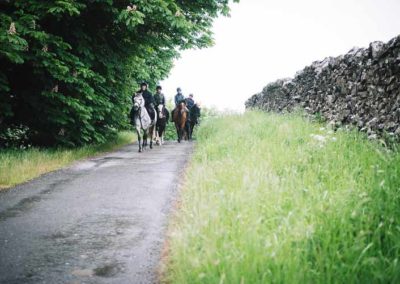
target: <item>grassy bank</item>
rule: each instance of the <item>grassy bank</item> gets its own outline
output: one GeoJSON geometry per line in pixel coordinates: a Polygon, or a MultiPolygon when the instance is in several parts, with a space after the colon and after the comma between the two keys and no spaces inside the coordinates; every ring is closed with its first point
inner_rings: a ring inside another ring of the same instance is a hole
{"type": "Polygon", "coordinates": [[[230,116],[206,122],[198,132],[198,142],[183,191],[181,205],[171,229],[169,240],[169,258],[166,271],[166,281],[173,283],[400,283],[400,153],[389,152],[375,143],[366,140],[359,133],[340,131],[335,133],[295,115],[282,116],[258,113],[247,113],[242,116],[230,116]]]}
{"type": "Polygon", "coordinates": [[[135,138],[132,132],[120,132],[116,138],[104,144],[99,145],[87,146],[74,149],[36,149],[34,148],[26,150],[0,150],[0,188],[7,188],[34,178],[44,173],[58,169],[68,165],[74,161],[101,153],[113,150],[121,146],[132,142],[135,138]]]}

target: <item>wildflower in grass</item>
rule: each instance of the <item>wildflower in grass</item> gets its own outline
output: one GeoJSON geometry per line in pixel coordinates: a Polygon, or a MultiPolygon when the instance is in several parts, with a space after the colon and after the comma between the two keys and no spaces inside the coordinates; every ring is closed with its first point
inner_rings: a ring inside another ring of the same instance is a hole
{"type": "Polygon", "coordinates": [[[315,134],[313,134],[309,135],[314,139],[320,142],[324,142],[326,141],[326,137],[321,135],[315,134]]]}

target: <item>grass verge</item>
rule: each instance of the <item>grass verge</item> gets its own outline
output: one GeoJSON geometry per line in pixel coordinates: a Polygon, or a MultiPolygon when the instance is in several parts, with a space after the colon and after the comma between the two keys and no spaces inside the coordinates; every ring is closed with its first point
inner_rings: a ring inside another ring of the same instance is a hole
{"type": "Polygon", "coordinates": [[[376,143],[366,140],[361,133],[343,131],[333,132],[319,124],[312,123],[298,115],[281,115],[252,112],[239,116],[229,116],[206,122],[199,130],[196,150],[189,168],[179,211],[171,227],[169,239],[169,254],[166,266],[165,281],[171,283],[400,283],[400,152],[386,150],[376,143]]]}
{"type": "Polygon", "coordinates": [[[36,177],[40,176],[41,174],[56,170],[68,165],[77,160],[89,157],[101,153],[113,150],[131,142],[135,139],[133,133],[128,131],[124,132],[120,132],[115,139],[111,140],[106,143],[98,145],[91,145],[73,149],[41,149],[33,148],[26,150],[0,150],[0,188],[8,188],[36,177]]]}

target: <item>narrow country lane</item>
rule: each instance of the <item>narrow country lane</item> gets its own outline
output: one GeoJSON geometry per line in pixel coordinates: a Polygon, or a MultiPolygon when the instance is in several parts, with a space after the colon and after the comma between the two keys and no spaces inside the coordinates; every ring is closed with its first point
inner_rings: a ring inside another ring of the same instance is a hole
{"type": "Polygon", "coordinates": [[[172,204],[176,197],[178,183],[193,148],[193,143],[171,143],[137,154],[137,145],[130,145],[112,153],[77,163],[68,168],[45,175],[30,182],[0,193],[0,283],[153,283],[157,281],[156,275],[168,217],[172,204]]]}

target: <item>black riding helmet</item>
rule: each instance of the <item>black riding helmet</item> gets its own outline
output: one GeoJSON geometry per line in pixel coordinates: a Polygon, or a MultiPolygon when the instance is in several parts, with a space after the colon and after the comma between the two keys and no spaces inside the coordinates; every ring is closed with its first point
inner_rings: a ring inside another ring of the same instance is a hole
{"type": "Polygon", "coordinates": [[[157,85],[156,90],[162,90],[162,89],[161,85],[157,85]]]}
{"type": "Polygon", "coordinates": [[[147,82],[143,81],[142,81],[140,85],[141,87],[144,86],[148,87],[148,86],[147,82]]]}

